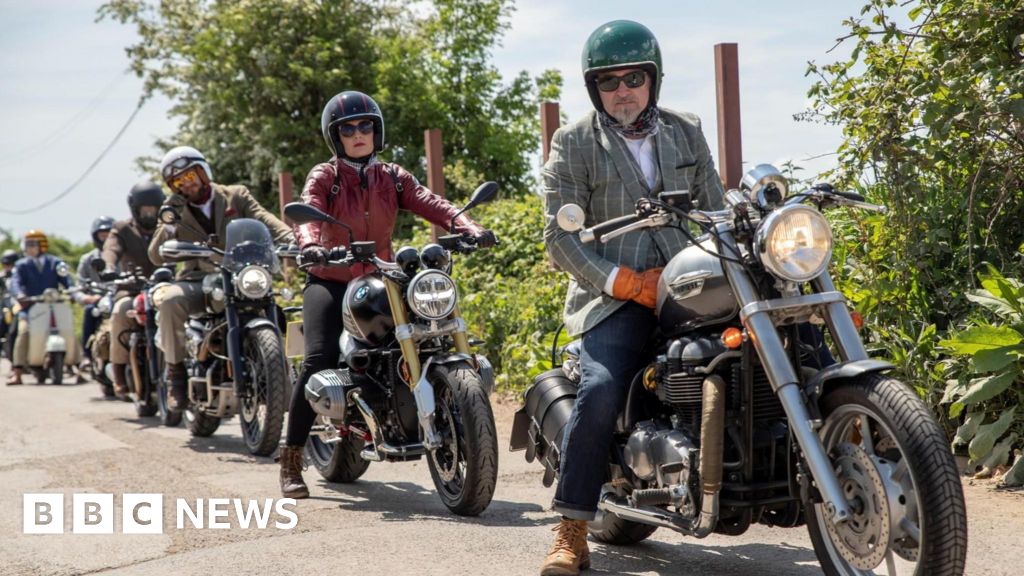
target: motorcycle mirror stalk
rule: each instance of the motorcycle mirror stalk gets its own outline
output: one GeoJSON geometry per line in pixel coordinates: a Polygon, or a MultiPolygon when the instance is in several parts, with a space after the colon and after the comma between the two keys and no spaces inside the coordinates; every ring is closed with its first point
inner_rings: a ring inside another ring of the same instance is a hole
{"type": "Polygon", "coordinates": [[[289,219],[298,224],[305,224],[311,222],[322,222],[337,225],[347,230],[349,238],[349,245],[354,243],[353,231],[350,227],[318,209],[302,202],[293,202],[288,204],[284,208],[284,216],[289,219]]]}
{"type": "Polygon", "coordinates": [[[460,215],[469,210],[481,204],[490,202],[497,196],[498,188],[498,183],[491,181],[487,181],[480,185],[472,194],[466,205],[453,216],[450,223],[449,231],[450,235],[455,233],[455,222],[460,215]]]}

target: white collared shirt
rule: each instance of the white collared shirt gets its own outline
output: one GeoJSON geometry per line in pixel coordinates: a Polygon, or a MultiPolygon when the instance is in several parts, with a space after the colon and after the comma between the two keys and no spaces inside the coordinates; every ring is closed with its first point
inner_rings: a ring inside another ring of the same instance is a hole
{"type": "Polygon", "coordinates": [[[204,204],[200,205],[191,204],[192,206],[200,208],[205,216],[210,219],[212,219],[212,210],[213,194],[212,191],[208,199],[204,204]]]}
{"type": "MultiPolygon", "coordinates": [[[[636,139],[622,138],[627,146],[640,168],[649,189],[653,189],[657,185],[658,173],[658,167],[654,145],[654,135],[653,133],[644,138],[636,139]]],[[[616,267],[611,273],[605,283],[604,290],[608,295],[613,295],[614,283],[620,267],[616,267]]]]}

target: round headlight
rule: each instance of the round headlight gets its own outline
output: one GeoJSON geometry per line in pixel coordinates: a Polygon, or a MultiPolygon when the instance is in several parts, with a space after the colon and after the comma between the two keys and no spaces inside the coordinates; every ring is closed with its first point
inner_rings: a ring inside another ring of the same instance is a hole
{"type": "Polygon", "coordinates": [[[764,266],[775,275],[783,279],[795,282],[806,282],[820,275],[827,267],[831,257],[833,237],[828,221],[816,210],[808,206],[792,205],[777,210],[769,215],[758,228],[756,239],[758,249],[764,266]]]}
{"type": "Polygon", "coordinates": [[[446,274],[437,270],[424,270],[415,276],[409,286],[407,293],[407,302],[414,313],[428,320],[440,320],[451,314],[457,304],[457,290],[454,281],[446,274]]]}
{"type": "Polygon", "coordinates": [[[244,267],[235,278],[236,287],[241,294],[250,299],[258,299],[267,295],[272,287],[272,278],[270,272],[261,266],[255,265],[244,267]]]}

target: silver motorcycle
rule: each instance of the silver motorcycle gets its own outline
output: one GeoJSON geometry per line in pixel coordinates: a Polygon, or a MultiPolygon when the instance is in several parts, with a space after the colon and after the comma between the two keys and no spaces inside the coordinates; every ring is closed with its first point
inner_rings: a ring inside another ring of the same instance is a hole
{"type": "MultiPolygon", "coordinates": [[[[807,526],[817,556],[826,575],[963,575],[968,526],[960,480],[945,434],[914,390],[888,375],[893,365],[868,358],[852,313],[828,272],[834,238],[822,210],[839,205],[881,212],[886,209],[822,184],[788,196],[787,182],[773,166],[760,165],[744,177],[741,189],[726,193],[727,210],[711,212],[693,210],[689,191],[666,192],[638,203],[636,213],[593,226],[582,207],[566,204],[556,216],[560,227],[587,242],[603,242],[639,230],[673,226],[691,237],[691,245],[671,257],[660,278],[655,312],[661,326],[653,337],[648,360],[628,386],[626,405],[618,420],[596,520],[589,526],[597,542],[635,544],[662,527],[700,538],[716,533],[739,535],[756,522],[776,527],[807,526]],[[823,329],[827,330],[839,360],[823,367],[823,329]]],[[[580,361],[571,344],[564,365],[536,377],[514,422],[511,449],[525,449],[527,460],[539,459],[546,469],[544,482],[549,485],[557,475],[562,439],[577,394],[580,361]]]]}

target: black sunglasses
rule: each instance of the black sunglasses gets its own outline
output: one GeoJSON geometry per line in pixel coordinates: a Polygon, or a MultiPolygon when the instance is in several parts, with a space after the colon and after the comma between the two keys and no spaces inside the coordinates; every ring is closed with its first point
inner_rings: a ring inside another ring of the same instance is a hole
{"type": "Polygon", "coordinates": [[[621,80],[628,88],[636,88],[644,85],[646,81],[646,74],[642,71],[634,71],[621,76],[607,76],[599,77],[596,81],[597,88],[603,92],[614,92],[618,87],[621,80]]]}
{"type": "Polygon", "coordinates": [[[342,138],[343,137],[352,137],[358,131],[363,134],[369,134],[373,132],[374,126],[373,122],[369,120],[365,120],[355,125],[351,124],[342,124],[338,130],[342,138]]]}

